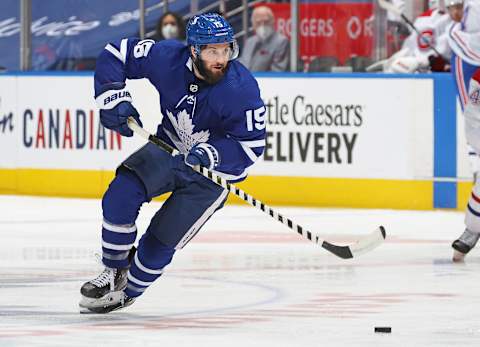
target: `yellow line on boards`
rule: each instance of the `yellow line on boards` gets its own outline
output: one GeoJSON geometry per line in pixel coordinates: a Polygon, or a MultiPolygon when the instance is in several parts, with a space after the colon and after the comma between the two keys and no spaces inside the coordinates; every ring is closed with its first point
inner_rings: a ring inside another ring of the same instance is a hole
{"type": "Polygon", "coordinates": [[[457,209],[460,210],[465,210],[472,191],[473,182],[458,182],[457,185],[457,209]]]}
{"type": "Polygon", "coordinates": [[[281,205],[324,207],[384,208],[401,209],[433,209],[433,185],[431,181],[364,179],[288,177],[270,176],[252,176],[238,186],[266,203],[281,205]]]}
{"type": "MultiPolygon", "coordinates": [[[[246,181],[238,184],[239,187],[256,198],[270,205],[281,205],[323,207],[383,208],[428,210],[433,208],[433,185],[431,181],[367,179],[319,178],[272,176],[250,176],[246,181]]],[[[114,171],[34,169],[0,169],[0,194],[36,195],[43,196],[94,198],[101,198],[114,176],[114,171]]],[[[230,194],[228,203],[243,203],[242,200],[230,194]]],[[[459,204],[461,210],[463,205],[459,204]]]]}

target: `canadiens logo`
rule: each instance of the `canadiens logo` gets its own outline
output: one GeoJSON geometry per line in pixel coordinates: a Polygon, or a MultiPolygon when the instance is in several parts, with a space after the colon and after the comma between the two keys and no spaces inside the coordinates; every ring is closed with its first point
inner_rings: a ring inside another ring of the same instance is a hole
{"type": "Polygon", "coordinates": [[[470,94],[469,98],[471,103],[476,105],[480,104],[480,89],[476,89],[475,91],[470,94]]]}
{"type": "Polygon", "coordinates": [[[419,36],[418,34],[417,41],[418,47],[422,50],[427,50],[434,46],[435,43],[434,34],[433,30],[429,29],[422,31],[419,36]]]}

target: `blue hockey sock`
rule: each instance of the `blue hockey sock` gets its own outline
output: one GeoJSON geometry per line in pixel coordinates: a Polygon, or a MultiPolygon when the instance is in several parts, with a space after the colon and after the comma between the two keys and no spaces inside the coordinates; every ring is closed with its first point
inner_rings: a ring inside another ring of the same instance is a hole
{"type": "Polygon", "coordinates": [[[102,225],[102,245],[103,255],[102,260],[105,266],[113,268],[126,268],[129,264],[128,257],[129,251],[135,242],[137,234],[137,229],[135,223],[140,207],[147,199],[144,185],[134,173],[126,169],[119,169],[117,175],[110,185],[102,200],[103,214],[104,219],[102,225]]]}
{"type": "Polygon", "coordinates": [[[139,242],[138,249],[132,262],[128,274],[128,280],[125,292],[129,297],[137,297],[141,295],[156,279],[162,275],[164,267],[168,265],[171,261],[175,252],[175,248],[166,246],[159,241],[155,236],[147,232],[142,237],[139,242]]]}

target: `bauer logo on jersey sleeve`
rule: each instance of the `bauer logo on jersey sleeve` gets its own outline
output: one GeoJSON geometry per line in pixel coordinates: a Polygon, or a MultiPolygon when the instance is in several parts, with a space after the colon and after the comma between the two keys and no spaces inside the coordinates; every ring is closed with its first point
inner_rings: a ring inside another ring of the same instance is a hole
{"type": "Polygon", "coordinates": [[[130,92],[125,89],[121,90],[109,90],[101,94],[96,98],[96,102],[99,109],[112,109],[120,103],[124,101],[132,102],[132,98],[130,92]]]}

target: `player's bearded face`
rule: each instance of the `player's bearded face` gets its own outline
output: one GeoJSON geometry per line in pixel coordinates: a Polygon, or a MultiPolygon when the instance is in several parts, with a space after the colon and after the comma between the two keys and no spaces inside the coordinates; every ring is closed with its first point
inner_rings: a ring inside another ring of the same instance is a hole
{"type": "Polygon", "coordinates": [[[208,45],[201,49],[199,64],[202,66],[198,66],[201,74],[204,78],[206,82],[212,84],[216,83],[222,79],[225,73],[231,53],[231,46],[227,43],[222,44],[216,44],[208,45]]]}

